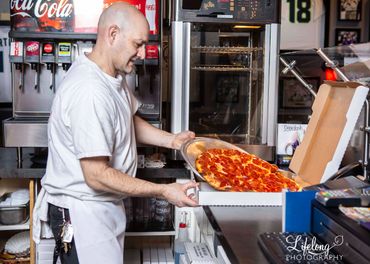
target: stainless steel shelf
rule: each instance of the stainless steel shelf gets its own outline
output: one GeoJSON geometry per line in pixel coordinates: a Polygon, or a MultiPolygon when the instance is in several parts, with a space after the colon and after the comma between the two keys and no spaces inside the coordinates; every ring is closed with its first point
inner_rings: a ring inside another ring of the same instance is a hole
{"type": "Polygon", "coordinates": [[[29,225],[30,225],[29,219],[27,222],[23,224],[13,225],[0,225],[0,231],[19,230],[28,230],[30,229],[29,225]]]}
{"type": "Polygon", "coordinates": [[[255,71],[261,72],[263,71],[262,68],[250,68],[241,66],[229,65],[205,65],[203,66],[194,66],[191,68],[192,70],[203,71],[209,71],[226,72],[233,71],[233,72],[237,71],[242,72],[250,72],[252,71],[257,72],[255,71]]]}
{"type": "Polygon", "coordinates": [[[264,50],[261,48],[251,47],[253,48],[247,47],[229,47],[211,46],[196,46],[192,47],[192,50],[195,51],[202,53],[215,54],[246,54],[259,51],[260,51],[264,50]]]}

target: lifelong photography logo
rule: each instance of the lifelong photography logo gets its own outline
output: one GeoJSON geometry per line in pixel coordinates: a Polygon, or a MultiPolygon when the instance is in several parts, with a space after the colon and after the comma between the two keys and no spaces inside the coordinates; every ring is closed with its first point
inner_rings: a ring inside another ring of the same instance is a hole
{"type": "Polygon", "coordinates": [[[333,254],[330,250],[336,247],[341,246],[344,242],[343,236],[339,235],[335,237],[332,243],[323,244],[318,242],[315,236],[311,237],[304,236],[300,235],[289,235],[285,238],[288,245],[286,249],[290,252],[285,255],[286,261],[324,261],[328,260],[341,261],[343,257],[343,255],[333,254]]]}

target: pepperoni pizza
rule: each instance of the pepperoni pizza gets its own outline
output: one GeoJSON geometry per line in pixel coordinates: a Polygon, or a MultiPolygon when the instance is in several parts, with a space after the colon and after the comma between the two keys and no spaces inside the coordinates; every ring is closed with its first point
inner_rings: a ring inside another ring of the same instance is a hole
{"type": "Polygon", "coordinates": [[[211,186],[218,190],[225,191],[229,191],[242,192],[246,191],[265,192],[280,192],[285,188],[295,192],[300,189],[299,185],[294,181],[284,176],[278,171],[278,167],[263,160],[254,155],[232,149],[209,149],[197,157],[195,164],[197,170],[206,180],[211,186]]]}

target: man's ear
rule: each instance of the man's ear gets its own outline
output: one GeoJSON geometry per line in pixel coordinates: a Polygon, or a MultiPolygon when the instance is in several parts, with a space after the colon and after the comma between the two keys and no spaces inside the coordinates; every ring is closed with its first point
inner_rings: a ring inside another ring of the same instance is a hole
{"type": "Polygon", "coordinates": [[[120,29],[117,25],[113,25],[109,27],[108,32],[108,39],[110,44],[114,44],[113,43],[116,39],[118,34],[119,34],[120,29]]]}

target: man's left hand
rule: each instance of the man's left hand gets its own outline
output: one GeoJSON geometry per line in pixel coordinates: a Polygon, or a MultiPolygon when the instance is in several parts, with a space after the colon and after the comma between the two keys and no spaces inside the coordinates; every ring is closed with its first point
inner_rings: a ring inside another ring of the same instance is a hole
{"type": "Polygon", "coordinates": [[[171,148],[176,149],[180,149],[181,145],[185,142],[195,137],[195,133],[191,131],[185,131],[175,134],[171,143],[171,148]]]}

